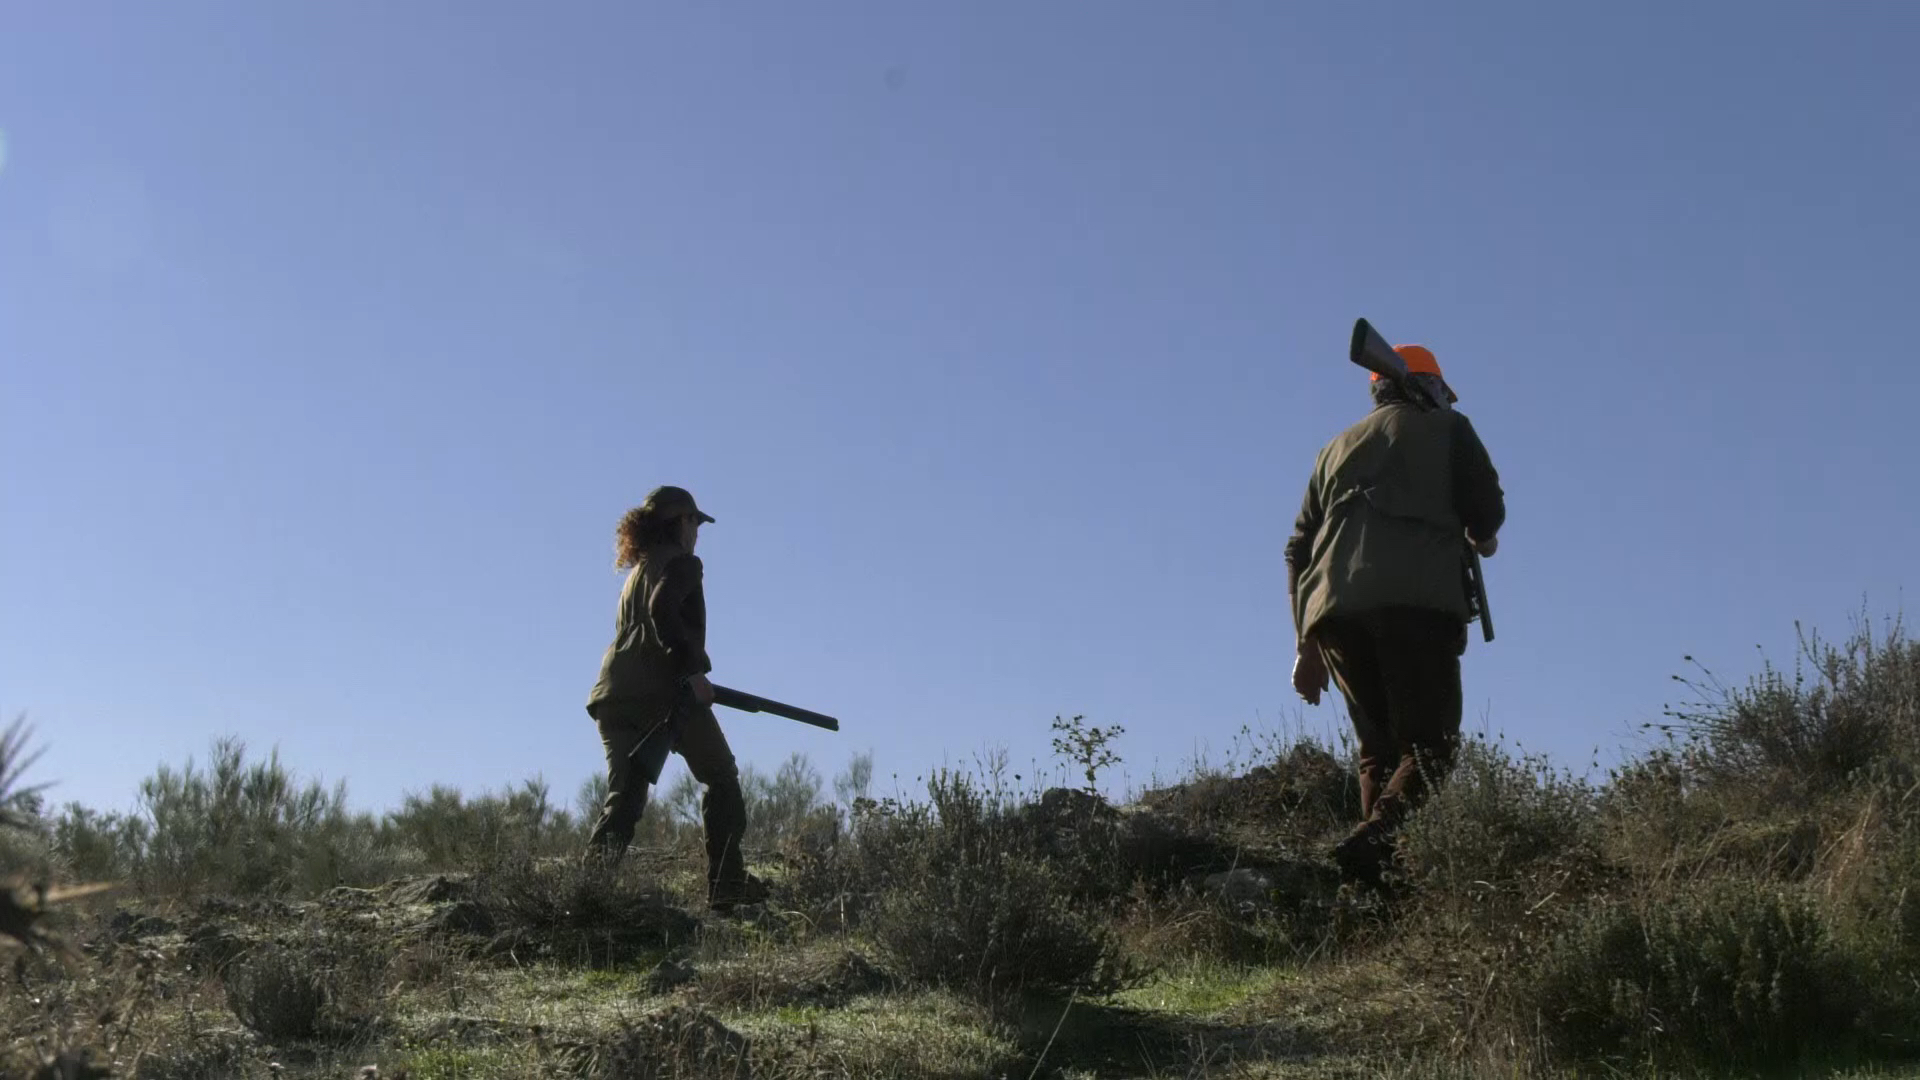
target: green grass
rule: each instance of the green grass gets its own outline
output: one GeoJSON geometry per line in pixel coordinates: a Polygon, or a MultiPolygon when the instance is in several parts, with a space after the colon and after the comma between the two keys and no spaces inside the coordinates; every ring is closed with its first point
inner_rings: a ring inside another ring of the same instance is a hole
{"type": "Polygon", "coordinates": [[[396,1071],[404,1068],[410,1080],[490,1080],[510,1074],[508,1070],[525,1064],[523,1055],[506,1048],[477,1046],[434,1046],[402,1053],[392,1060],[391,1068],[396,1071]]]}
{"type": "Polygon", "coordinates": [[[716,1010],[716,1015],[731,1027],[755,1040],[788,1048],[788,1052],[811,1064],[847,1070],[843,1075],[899,1078],[903,1080],[997,1076],[1019,1057],[1019,1048],[979,1006],[942,991],[863,996],[838,1009],[784,1007],[766,1010],[716,1010]]]}
{"type": "Polygon", "coordinates": [[[601,969],[587,971],[579,977],[584,993],[589,995],[618,994],[639,995],[642,987],[640,971],[652,966],[646,963],[637,970],[631,968],[601,969]]]}
{"type": "Polygon", "coordinates": [[[1110,996],[1106,1001],[1126,1007],[1153,1011],[1177,1017],[1212,1019],[1227,1016],[1257,997],[1280,993],[1279,987],[1298,981],[1298,975],[1289,969],[1272,967],[1244,967],[1218,961],[1197,959],[1162,969],[1145,983],[1110,996]]]}

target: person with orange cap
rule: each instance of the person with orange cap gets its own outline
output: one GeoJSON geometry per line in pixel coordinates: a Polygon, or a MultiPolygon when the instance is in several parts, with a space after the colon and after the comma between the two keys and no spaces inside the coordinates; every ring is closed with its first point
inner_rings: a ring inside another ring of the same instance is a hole
{"type": "Polygon", "coordinates": [[[1318,704],[1331,676],[1345,701],[1359,744],[1360,822],[1332,853],[1346,877],[1377,883],[1393,855],[1393,837],[1407,816],[1450,772],[1462,721],[1461,663],[1473,614],[1464,572],[1468,544],[1482,556],[1493,556],[1506,513],[1504,492],[1488,453],[1469,419],[1453,407],[1458,400],[1432,351],[1420,345],[1395,346],[1415,383],[1439,408],[1423,409],[1393,380],[1372,377],[1373,409],[1320,450],[1285,555],[1297,646],[1292,685],[1308,704],[1318,704]]]}

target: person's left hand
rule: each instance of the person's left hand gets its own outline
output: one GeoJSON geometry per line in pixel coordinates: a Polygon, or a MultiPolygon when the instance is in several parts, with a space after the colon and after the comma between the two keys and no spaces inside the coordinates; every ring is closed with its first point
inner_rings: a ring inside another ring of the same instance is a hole
{"type": "Polygon", "coordinates": [[[1323,655],[1317,646],[1310,643],[1300,647],[1292,673],[1292,684],[1297,693],[1311,705],[1318,705],[1321,697],[1328,685],[1328,672],[1323,655]]]}

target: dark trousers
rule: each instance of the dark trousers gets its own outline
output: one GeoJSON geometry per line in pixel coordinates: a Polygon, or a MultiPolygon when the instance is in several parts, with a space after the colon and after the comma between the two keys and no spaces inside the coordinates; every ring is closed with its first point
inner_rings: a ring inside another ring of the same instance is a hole
{"type": "Polygon", "coordinates": [[[1451,772],[1463,718],[1459,660],[1466,646],[1466,625],[1446,613],[1424,609],[1400,608],[1325,620],[1314,630],[1332,677],[1345,699],[1359,744],[1362,827],[1389,833],[1451,772]]]}
{"type": "Polygon", "coordinates": [[[593,712],[607,758],[608,794],[588,842],[587,858],[608,865],[617,863],[629,846],[646,804],[648,788],[657,783],[669,752],[680,753],[695,780],[705,786],[701,807],[708,859],[709,887],[738,883],[747,877],[741,848],[747,816],[735,758],[713,711],[686,696],[660,701],[626,700],[604,702],[593,712]]]}

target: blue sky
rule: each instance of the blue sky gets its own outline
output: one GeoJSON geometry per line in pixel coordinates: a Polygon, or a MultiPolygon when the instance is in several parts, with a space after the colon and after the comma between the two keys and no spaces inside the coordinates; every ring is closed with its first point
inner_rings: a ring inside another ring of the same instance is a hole
{"type": "Polygon", "coordinates": [[[1791,654],[1795,620],[1841,635],[1851,614],[1898,611],[1920,525],[1913,484],[1911,336],[1920,106],[1909,64],[1920,8],[1887,4],[805,4],[70,4],[15,12],[0,58],[0,708],[34,722],[54,799],[130,807],[138,778],[230,732],[376,808],[439,781],[477,792],[542,774],[565,796],[601,763],[583,700],[612,627],[611,525],[658,482],[688,485],[720,521],[703,535],[717,681],[839,715],[838,735],[763,716],[723,715],[739,758],[766,770],[801,750],[830,777],[855,750],[873,750],[881,785],[994,749],[1045,765],[1056,713],[1121,726],[1127,780],[1224,753],[1243,725],[1337,731],[1344,717],[1293,698],[1282,545],[1317,448],[1366,409],[1366,378],[1343,357],[1354,317],[1435,349],[1503,474],[1511,520],[1486,571],[1500,638],[1465,657],[1467,719],[1581,766],[1659,716],[1690,653],[1735,679],[1791,654]]]}

